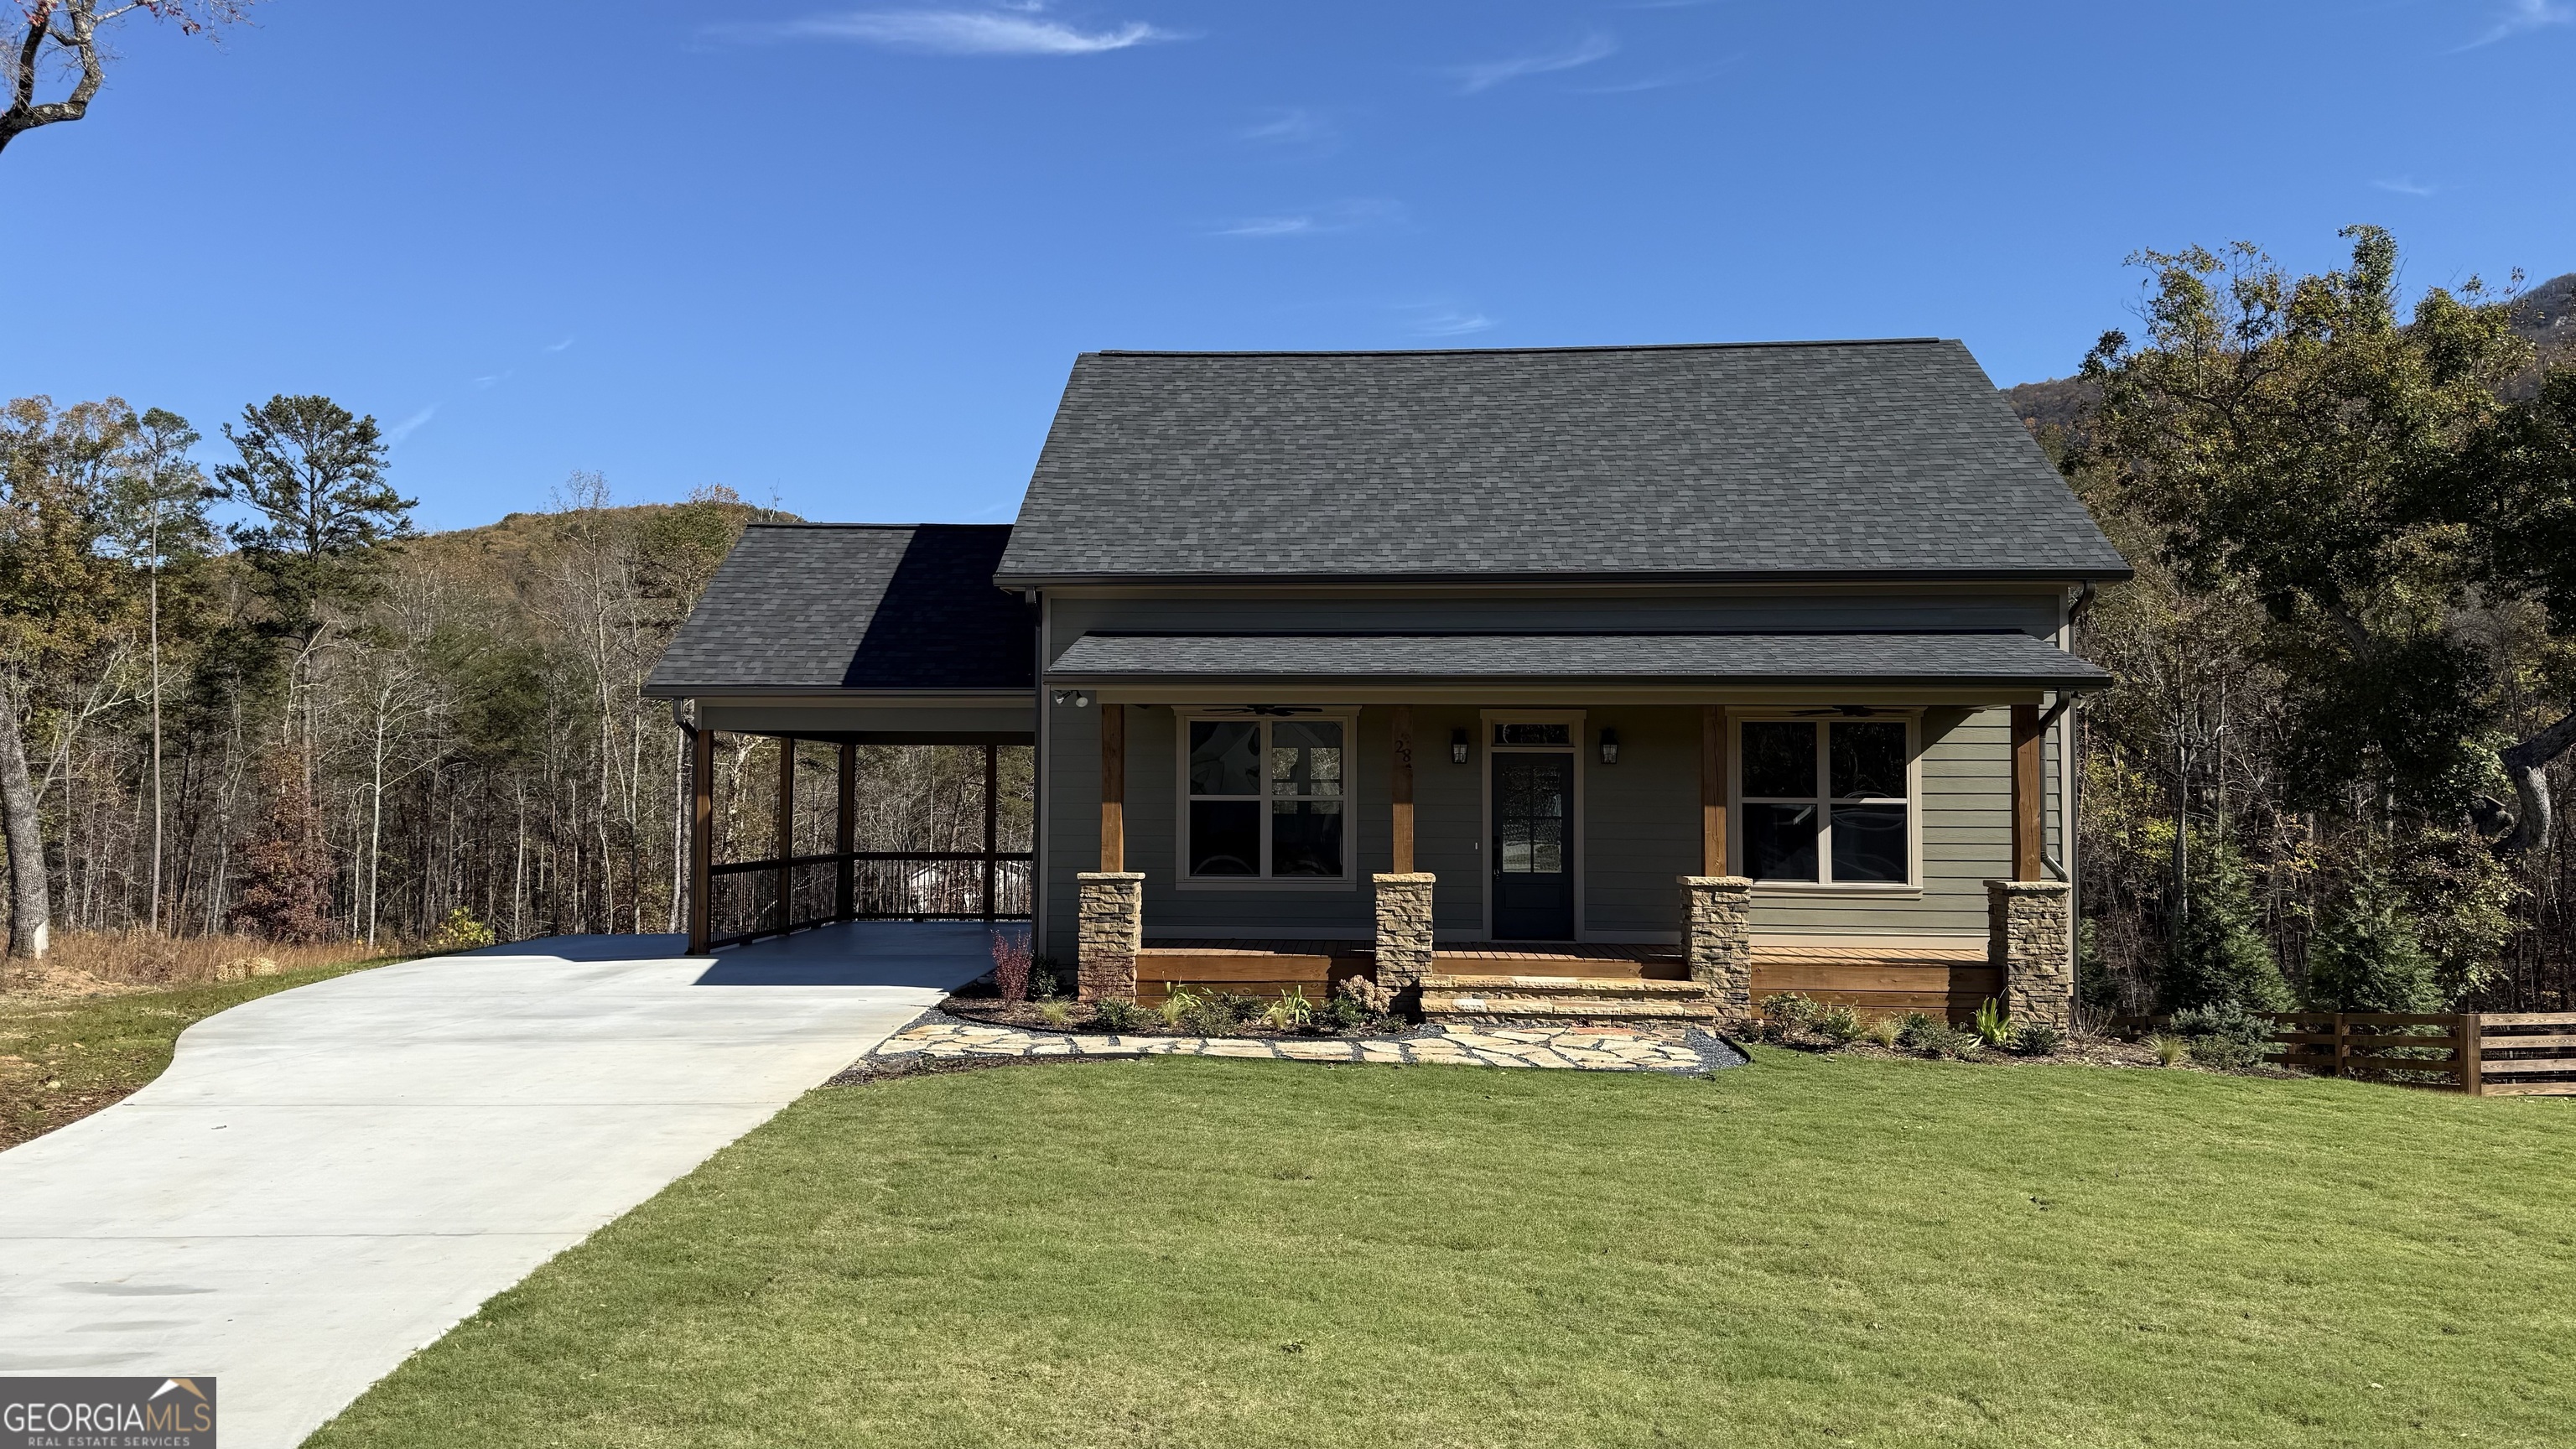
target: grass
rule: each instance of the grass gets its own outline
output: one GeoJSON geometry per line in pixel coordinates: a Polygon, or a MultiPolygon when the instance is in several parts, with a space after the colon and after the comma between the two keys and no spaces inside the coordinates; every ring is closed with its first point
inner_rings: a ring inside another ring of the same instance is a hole
{"type": "Polygon", "coordinates": [[[1757,1048],[1758,1065],[1705,1080],[1458,1068],[1333,1068],[1197,1059],[1022,1067],[820,1090],[486,1307],[377,1386],[309,1442],[317,1446],[1312,1445],[2414,1446],[2563,1444],[2576,1404],[2562,1349],[2576,1336],[2576,1231],[2566,1103],[2456,1098],[2345,1082],[2256,1080],[2193,1072],[1832,1060],[1757,1048]]]}
{"type": "Polygon", "coordinates": [[[243,1002],[396,959],[386,957],[362,961],[344,961],[232,982],[66,1000],[22,1001],[0,998],[0,1149],[18,1144],[103,1109],[152,1081],[169,1065],[178,1036],[193,1023],[243,1002]]]}

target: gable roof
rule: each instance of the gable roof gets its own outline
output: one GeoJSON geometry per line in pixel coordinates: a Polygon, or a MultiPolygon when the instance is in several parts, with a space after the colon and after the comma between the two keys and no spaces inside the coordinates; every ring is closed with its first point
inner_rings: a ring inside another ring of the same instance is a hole
{"type": "Polygon", "coordinates": [[[2119,578],[2129,571],[1960,342],[1914,339],[1864,342],[1344,353],[1095,352],[1078,357],[998,573],[1008,587],[1071,581],[1552,579],[2119,578]]]}
{"type": "Polygon", "coordinates": [[[992,575],[1012,529],[1005,525],[754,524],[747,529],[661,657],[643,692],[650,697],[844,691],[1023,691],[1032,687],[1034,636],[1025,604],[992,584],[992,575]]]}

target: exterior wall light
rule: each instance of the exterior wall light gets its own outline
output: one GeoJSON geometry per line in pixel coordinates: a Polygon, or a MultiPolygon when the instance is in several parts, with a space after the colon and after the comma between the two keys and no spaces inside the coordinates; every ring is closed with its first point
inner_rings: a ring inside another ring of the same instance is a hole
{"type": "Polygon", "coordinates": [[[1053,703],[1059,706],[1069,705],[1076,708],[1088,708],[1092,701],[1088,692],[1077,690],[1057,690],[1052,693],[1053,703]]]}
{"type": "Polygon", "coordinates": [[[1620,748],[1617,732],[1614,728],[1605,728],[1600,731],[1599,746],[1601,762],[1606,765],[1616,765],[1620,748]]]}
{"type": "Polygon", "coordinates": [[[1463,765],[1469,762],[1469,732],[1464,728],[1452,728],[1450,746],[1451,761],[1455,765],[1463,765]]]}

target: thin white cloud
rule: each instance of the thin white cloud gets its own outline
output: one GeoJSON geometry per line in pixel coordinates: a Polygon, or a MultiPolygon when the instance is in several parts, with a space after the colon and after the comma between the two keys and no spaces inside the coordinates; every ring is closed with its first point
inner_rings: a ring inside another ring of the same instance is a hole
{"type": "Polygon", "coordinates": [[[824,40],[869,44],[924,53],[981,56],[1063,56],[1093,54],[1186,37],[1141,21],[1087,31],[1059,21],[1038,18],[1024,8],[992,11],[937,9],[855,11],[811,16],[775,24],[719,27],[714,33],[741,40],[762,41],[824,40]]]}
{"type": "Polygon", "coordinates": [[[434,403],[419,410],[400,422],[385,430],[385,437],[389,443],[399,444],[411,434],[430,421],[441,405],[434,403]]]}
{"type": "Polygon", "coordinates": [[[514,375],[516,369],[507,369],[501,372],[477,377],[472,380],[474,387],[487,390],[514,375]]]}
{"type": "Polygon", "coordinates": [[[542,350],[547,353],[561,353],[574,345],[575,338],[570,335],[557,342],[546,346],[542,350]]]}
{"type": "Polygon", "coordinates": [[[1520,78],[1572,69],[1602,60],[1618,51],[1617,39],[1605,33],[1591,32],[1564,49],[1453,67],[1447,72],[1458,80],[1462,94],[1475,94],[1520,78]]]}
{"type": "Polygon", "coordinates": [[[1415,336],[1437,338],[1460,337],[1487,331],[1497,325],[1497,320],[1481,312],[1470,309],[1441,306],[1409,308],[1413,314],[1408,324],[1408,330],[1415,336]]]}
{"type": "Polygon", "coordinates": [[[2457,49],[2462,51],[2480,48],[2537,30],[2576,23],[2576,6],[2556,0],[2507,0],[2501,12],[2489,29],[2457,49]]]}
{"type": "MultiPolygon", "coordinates": [[[[1714,78],[1726,65],[1641,78],[1624,82],[1573,88],[1577,94],[1602,95],[1634,94],[1672,87],[1697,84],[1714,78]]],[[[1731,57],[1725,65],[1733,64],[1731,57]]]]}
{"type": "Polygon", "coordinates": [[[2437,193],[2438,188],[2429,184],[2418,183],[2409,176],[2374,180],[2369,184],[2374,188],[2397,194],[2416,197],[2430,197],[2437,193]]]}
{"type": "Polygon", "coordinates": [[[1266,239],[1343,233],[1402,223],[1407,213],[1401,203],[1381,200],[1352,200],[1301,211],[1238,219],[1213,228],[1211,235],[1234,238],[1266,239]]]}
{"type": "Polygon", "coordinates": [[[1236,133],[1241,140],[1286,145],[1308,144],[1334,139],[1338,133],[1328,118],[1306,108],[1288,108],[1272,112],[1269,119],[1236,133]]]}

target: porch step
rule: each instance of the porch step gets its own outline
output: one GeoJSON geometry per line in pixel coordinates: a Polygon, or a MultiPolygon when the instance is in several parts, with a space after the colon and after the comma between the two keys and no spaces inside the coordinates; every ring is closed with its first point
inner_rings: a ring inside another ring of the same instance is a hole
{"type": "Polygon", "coordinates": [[[1428,1019],[1464,1018],[1711,1021],[1719,1014],[1698,982],[1604,977],[1431,974],[1422,978],[1421,1010],[1428,1019]]]}

